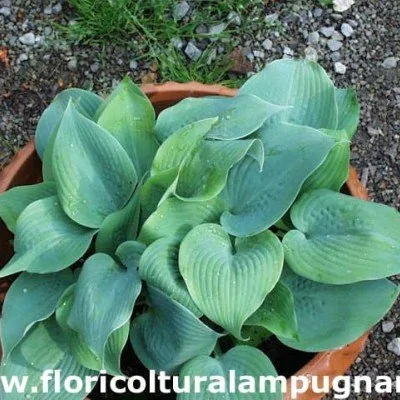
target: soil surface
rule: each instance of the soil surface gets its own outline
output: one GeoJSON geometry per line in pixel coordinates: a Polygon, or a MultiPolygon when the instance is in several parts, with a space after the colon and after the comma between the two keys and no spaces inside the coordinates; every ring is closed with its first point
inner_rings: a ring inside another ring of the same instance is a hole
{"type": "MultiPolygon", "coordinates": [[[[251,71],[257,71],[268,61],[284,57],[302,56],[319,60],[340,87],[356,87],[362,107],[361,125],[353,144],[352,163],[357,169],[373,200],[400,208],[400,166],[399,162],[400,132],[400,0],[356,0],[356,4],[347,12],[339,14],[329,8],[319,9],[317,0],[292,1],[268,2],[265,12],[268,21],[276,21],[261,30],[258,23],[256,32],[249,32],[248,37],[240,37],[241,47],[238,51],[251,71]]],[[[0,166],[4,165],[34,133],[38,117],[58,91],[71,86],[93,89],[101,93],[108,92],[127,72],[137,81],[161,80],[156,67],[150,63],[132,63],[134,54],[122,47],[106,46],[86,46],[68,43],[53,24],[65,22],[73,15],[64,3],[34,0],[0,0],[0,166]]],[[[400,335],[400,301],[385,318],[384,327],[380,324],[373,330],[367,348],[357,360],[349,374],[371,376],[388,375],[394,378],[400,374],[400,357],[393,352],[393,340],[400,335]]],[[[392,395],[371,395],[362,393],[351,395],[350,399],[393,399],[392,395]]]]}

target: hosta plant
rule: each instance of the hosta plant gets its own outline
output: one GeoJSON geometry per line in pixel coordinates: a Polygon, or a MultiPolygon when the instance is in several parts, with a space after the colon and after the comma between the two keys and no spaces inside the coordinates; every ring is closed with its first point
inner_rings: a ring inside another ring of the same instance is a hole
{"type": "MultiPolygon", "coordinates": [[[[1,278],[19,273],[5,298],[1,323],[1,340],[3,348],[2,376],[31,376],[31,384],[38,382],[44,369],[59,369],[66,375],[91,376],[105,370],[112,376],[136,369],[137,359],[149,369],[184,376],[226,374],[232,369],[249,376],[277,374],[269,359],[257,346],[273,334],[286,346],[310,353],[339,348],[358,338],[382,318],[398,296],[399,288],[386,278],[400,272],[400,216],[396,210],[339,193],[349,174],[350,142],[358,127],[359,107],[354,90],[336,88],[320,65],[305,61],[278,60],[247,81],[234,97],[188,98],[156,115],[148,98],[126,77],[107,99],[79,89],[69,89],[59,94],[44,112],[37,127],[36,149],[43,162],[43,183],[13,188],[0,197],[0,215],[14,236],[15,255],[0,271],[1,278]],[[130,355],[131,366],[120,363],[123,349],[130,355]]],[[[30,394],[30,399],[58,399],[60,395],[30,394]]],[[[84,399],[83,394],[61,394],[62,399],[84,399]]],[[[281,398],[276,395],[252,394],[251,399],[281,398]]],[[[178,394],[180,400],[195,399],[191,394],[178,394]]],[[[209,399],[206,389],[195,400],[209,399]]],[[[19,399],[18,394],[7,394],[4,399],[19,399]]]]}

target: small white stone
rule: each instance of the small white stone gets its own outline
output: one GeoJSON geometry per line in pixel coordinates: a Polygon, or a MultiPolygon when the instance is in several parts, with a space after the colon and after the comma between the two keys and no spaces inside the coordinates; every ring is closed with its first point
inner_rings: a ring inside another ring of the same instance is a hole
{"type": "Polygon", "coordinates": [[[385,59],[382,64],[383,68],[390,69],[396,68],[399,58],[395,57],[389,57],[385,59]]]}
{"type": "Polygon", "coordinates": [[[31,46],[35,44],[35,40],[36,40],[35,36],[33,32],[29,32],[19,37],[19,41],[24,45],[31,46]]]}
{"type": "Polygon", "coordinates": [[[327,44],[330,50],[332,51],[336,51],[340,49],[343,45],[343,43],[339,41],[330,39],[330,40],[327,41],[327,44]]]}
{"type": "Polygon", "coordinates": [[[73,58],[68,62],[67,67],[70,71],[76,71],[78,66],[77,59],[75,58],[73,58]]]}
{"type": "Polygon", "coordinates": [[[318,44],[320,37],[319,33],[316,31],[312,32],[308,35],[308,43],[312,45],[314,45],[318,44]]]}
{"type": "Polygon", "coordinates": [[[265,53],[262,51],[255,50],[253,51],[254,57],[259,58],[263,58],[265,57],[265,53]]]}
{"type": "Polygon", "coordinates": [[[268,23],[273,23],[277,21],[279,17],[280,16],[276,13],[271,14],[267,15],[266,15],[264,19],[265,22],[268,23]]]}
{"type": "Polygon", "coordinates": [[[185,49],[185,53],[191,60],[196,61],[201,57],[202,53],[202,51],[195,46],[192,42],[189,42],[186,47],[185,49]]]}
{"type": "Polygon", "coordinates": [[[0,10],[0,14],[6,17],[10,16],[11,15],[11,11],[9,7],[1,7],[0,10]]]}
{"type": "Polygon", "coordinates": [[[190,9],[190,5],[185,1],[182,1],[175,5],[173,13],[174,17],[174,19],[179,21],[180,20],[184,18],[186,16],[190,9]]]}
{"type": "Polygon", "coordinates": [[[175,37],[171,39],[171,41],[173,45],[176,49],[181,50],[183,48],[184,44],[183,40],[182,39],[178,37],[175,37]]]}
{"type": "Polygon", "coordinates": [[[240,26],[241,24],[241,18],[239,14],[234,11],[231,11],[228,15],[228,19],[229,23],[233,23],[235,25],[240,26]]]}
{"type": "Polygon", "coordinates": [[[343,64],[340,62],[335,62],[334,67],[336,73],[338,74],[342,74],[342,75],[346,73],[347,67],[343,64]]]}
{"type": "Polygon", "coordinates": [[[129,65],[130,69],[132,70],[136,70],[138,67],[138,62],[136,60],[132,60],[129,65]]]}
{"type": "Polygon", "coordinates": [[[305,57],[307,60],[317,62],[318,60],[318,54],[317,50],[310,46],[308,46],[305,50],[305,57]]]}
{"type": "Polygon", "coordinates": [[[273,42],[269,39],[265,39],[262,43],[262,47],[266,50],[271,50],[273,46],[273,42]]]}
{"type": "Polygon", "coordinates": [[[335,29],[332,25],[331,27],[322,27],[320,30],[320,31],[324,36],[328,38],[332,36],[335,31],[335,29]]]}
{"type": "Polygon", "coordinates": [[[398,356],[400,356],[400,338],[396,338],[390,342],[387,346],[387,349],[391,352],[397,355],[398,356]]]}
{"type": "Polygon", "coordinates": [[[342,34],[346,37],[350,37],[353,33],[354,31],[350,24],[346,23],[343,23],[341,26],[341,30],[342,34]]]}
{"type": "Polygon", "coordinates": [[[394,323],[391,321],[385,321],[383,322],[382,323],[382,331],[385,333],[389,333],[393,331],[394,327],[394,323]]]}
{"type": "Polygon", "coordinates": [[[294,56],[294,52],[291,48],[287,47],[284,47],[283,52],[286,55],[290,56],[294,56]]]}
{"type": "Polygon", "coordinates": [[[22,53],[22,55],[21,53],[17,60],[17,64],[22,64],[20,63],[24,62],[28,60],[28,55],[26,53],[22,53]]]}

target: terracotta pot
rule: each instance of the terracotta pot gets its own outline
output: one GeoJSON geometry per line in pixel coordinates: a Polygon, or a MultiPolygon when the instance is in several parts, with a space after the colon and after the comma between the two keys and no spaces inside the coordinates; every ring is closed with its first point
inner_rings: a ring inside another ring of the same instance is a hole
{"type": "MultiPolygon", "coordinates": [[[[169,83],[158,85],[143,85],[142,88],[151,100],[155,108],[159,112],[166,108],[187,97],[200,97],[210,95],[220,95],[233,96],[237,91],[218,85],[205,85],[192,82],[187,84],[169,83]]],[[[345,373],[365,346],[369,334],[366,334],[356,341],[349,345],[337,350],[319,353],[299,371],[295,375],[312,376],[318,376],[321,380],[323,376],[334,377],[345,373]]],[[[13,186],[37,183],[41,180],[41,162],[35,152],[33,141],[31,141],[18,153],[9,165],[0,172],[0,194],[13,186]]],[[[13,253],[13,249],[9,242],[12,236],[1,221],[0,224],[0,266],[2,266],[9,260],[13,253]]],[[[350,194],[361,199],[368,199],[367,191],[361,183],[354,168],[351,167],[349,178],[346,185],[350,194]]],[[[323,395],[314,393],[310,390],[298,396],[298,400],[320,400],[323,395]]],[[[2,280],[0,284],[0,308],[6,292],[10,284],[10,280],[2,280]]],[[[287,393],[285,399],[290,400],[290,393],[287,393]]]]}

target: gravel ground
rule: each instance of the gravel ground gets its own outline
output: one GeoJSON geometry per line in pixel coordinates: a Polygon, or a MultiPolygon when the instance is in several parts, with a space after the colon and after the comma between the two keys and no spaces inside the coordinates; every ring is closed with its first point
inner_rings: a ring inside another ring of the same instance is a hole
{"type": "MultiPolygon", "coordinates": [[[[269,28],[249,33],[248,37],[236,38],[242,45],[234,55],[247,72],[256,71],[267,61],[282,57],[303,56],[318,60],[330,73],[338,86],[345,87],[352,86],[357,89],[362,107],[361,125],[353,146],[352,162],[357,168],[373,199],[400,209],[400,166],[397,159],[400,145],[400,0],[356,0],[356,6],[343,14],[336,14],[330,9],[319,9],[316,1],[292,1],[270,2],[266,10],[266,21],[269,28]]],[[[53,26],[54,22],[63,23],[70,12],[62,3],[34,0],[0,0],[0,166],[8,162],[11,156],[33,135],[38,116],[58,91],[68,86],[77,86],[102,92],[114,85],[128,72],[138,81],[153,81],[158,78],[156,65],[135,62],[135,56],[124,49],[111,46],[88,47],[68,44],[53,26]]],[[[374,376],[383,375],[400,376],[400,345],[395,339],[400,336],[400,301],[386,317],[384,325],[375,327],[366,349],[354,365],[350,373],[374,376]]],[[[393,396],[359,394],[350,399],[389,399],[393,396]]]]}

